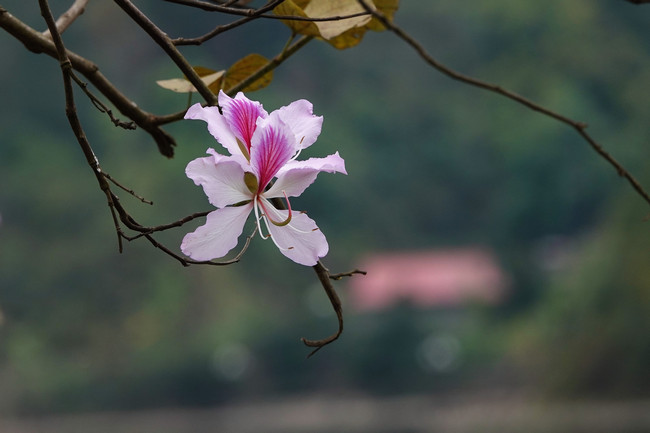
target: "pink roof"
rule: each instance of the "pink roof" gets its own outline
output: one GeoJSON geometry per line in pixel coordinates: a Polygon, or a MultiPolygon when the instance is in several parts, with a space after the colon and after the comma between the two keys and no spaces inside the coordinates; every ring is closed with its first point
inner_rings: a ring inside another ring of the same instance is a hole
{"type": "Polygon", "coordinates": [[[479,248],[392,253],[369,256],[362,262],[360,269],[367,271],[367,276],[356,276],[350,280],[350,292],[352,305],[359,310],[375,310],[387,308],[402,300],[408,300],[415,305],[424,307],[441,306],[455,306],[471,301],[495,303],[501,299],[507,285],[507,278],[490,252],[479,248]]]}

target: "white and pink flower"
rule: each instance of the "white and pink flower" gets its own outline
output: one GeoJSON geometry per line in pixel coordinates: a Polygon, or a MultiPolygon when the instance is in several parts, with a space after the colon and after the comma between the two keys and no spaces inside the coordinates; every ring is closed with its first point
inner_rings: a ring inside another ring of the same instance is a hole
{"type": "Polygon", "coordinates": [[[181,244],[181,250],[194,260],[208,260],[224,256],[236,246],[249,214],[254,211],[259,232],[263,238],[271,238],[282,254],[299,264],[312,266],[329,251],[325,236],[307,214],[292,209],[288,197],[299,196],[315,179],[320,171],[346,173],[344,161],[337,152],[324,158],[312,158],[301,161],[295,160],[300,151],[314,143],[321,131],[322,117],[313,115],[311,102],[299,100],[268,114],[259,102],[249,100],[241,93],[232,99],[220,91],[219,100],[223,115],[216,107],[202,107],[198,103],[188,109],[185,118],[204,120],[208,125],[208,130],[231,155],[225,156],[210,148],[207,152],[210,156],[196,159],[190,162],[186,169],[187,176],[202,187],[210,202],[219,209],[208,214],[205,225],[186,235],[181,244]],[[285,197],[288,210],[278,209],[268,200],[285,197]]]}

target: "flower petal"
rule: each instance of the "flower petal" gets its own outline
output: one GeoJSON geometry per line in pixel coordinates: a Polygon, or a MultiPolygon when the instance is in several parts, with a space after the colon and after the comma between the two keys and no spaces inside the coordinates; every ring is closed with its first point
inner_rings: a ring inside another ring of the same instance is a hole
{"type": "Polygon", "coordinates": [[[241,154],[236,137],[228,125],[225,118],[219,112],[218,108],[212,106],[202,107],[200,103],[196,103],[189,108],[186,113],[184,118],[189,119],[204,120],[208,125],[208,129],[210,133],[221,145],[228,150],[231,155],[241,154]]]}
{"type": "Polygon", "coordinates": [[[340,173],[347,174],[345,167],[345,161],[339,154],[337,150],[335,153],[323,158],[310,158],[306,160],[293,160],[286,163],[276,174],[276,176],[280,176],[289,170],[300,169],[308,169],[333,173],[337,172],[340,173]]]}
{"type": "Polygon", "coordinates": [[[337,172],[347,174],[344,161],[337,152],[335,154],[322,158],[313,158],[303,161],[290,161],[281,168],[277,174],[277,180],[270,189],[263,194],[268,198],[287,196],[300,196],[308,186],[311,185],[321,171],[332,173],[337,172]]]}
{"type": "MultiPolygon", "coordinates": [[[[320,257],[324,257],[327,254],[329,247],[326,239],[324,235],[316,225],[306,214],[293,210],[290,223],[284,226],[277,226],[272,224],[268,224],[268,229],[271,236],[283,255],[297,263],[307,266],[314,266],[320,257]]],[[[283,221],[287,219],[288,215],[288,211],[275,209],[268,201],[265,206],[269,212],[273,213],[272,218],[277,221],[283,221]]]]}
{"type": "Polygon", "coordinates": [[[239,163],[236,159],[218,154],[212,149],[208,149],[208,153],[212,153],[212,156],[195,159],[189,163],[186,168],[186,175],[193,180],[196,185],[201,185],[211,204],[220,208],[243,201],[252,199],[252,195],[244,182],[244,171],[239,163]]]}
{"type": "Polygon", "coordinates": [[[259,190],[262,192],[269,182],[282,167],[289,161],[296,151],[295,146],[294,138],[289,127],[281,121],[276,112],[273,112],[268,118],[260,120],[252,140],[250,165],[257,177],[259,182],[259,190]]]}
{"type": "Polygon", "coordinates": [[[277,110],[280,117],[283,122],[289,125],[296,138],[297,149],[303,149],[308,147],[315,142],[321,131],[323,121],[323,117],[313,115],[313,106],[308,100],[298,100],[277,110]]]}
{"type": "Polygon", "coordinates": [[[181,246],[182,252],[193,259],[202,261],[222,257],[224,256],[237,245],[238,238],[241,234],[248,215],[252,208],[253,204],[251,203],[243,206],[233,207],[227,207],[222,209],[218,209],[208,214],[205,225],[199,227],[193,232],[186,235],[183,240],[181,246]]]}
{"type": "MultiPolygon", "coordinates": [[[[228,124],[235,137],[243,143],[250,155],[250,150],[252,137],[256,129],[256,123],[259,118],[266,118],[268,115],[261,103],[248,99],[243,93],[239,92],[235,98],[231,98],[224,93],[221,89],[218,99],[223,111],[223,116],[228,124]]],[[[234,155],[236,153],[230,152],[234,155]]]]}

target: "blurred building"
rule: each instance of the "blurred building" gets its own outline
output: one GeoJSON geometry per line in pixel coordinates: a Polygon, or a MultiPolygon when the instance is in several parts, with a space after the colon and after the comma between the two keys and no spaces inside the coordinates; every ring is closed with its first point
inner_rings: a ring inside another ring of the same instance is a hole
{"type": "Polygon", "coordinates": [[[475,248],[408,251],[377,254],[369,256],[361,262],[360,269],[368,272],[366,276],[350,279],[350,302],[352,307],[361,311],[375,311],[389,308],[399,303],[408,302],[417,307],[427,308],[442,307],[457,307],[469,303],[497,304],[503,299],[508,285],[508,278],[495,257],[488,249],[475,248]]]}

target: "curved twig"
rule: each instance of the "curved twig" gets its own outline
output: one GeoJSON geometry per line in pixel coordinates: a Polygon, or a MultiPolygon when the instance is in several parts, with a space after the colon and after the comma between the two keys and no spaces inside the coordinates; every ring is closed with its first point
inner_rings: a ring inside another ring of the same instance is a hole
{"type": "MultiPolygon", "coordinates": [[[[132,120],[141,128],[149,133],[155,141],[161,154],[168,157],[173,157],[173,148],[176,144],[173,137],[159,127],[163,122],[158,121],[158,117],[139,108],[136,104],[117,89],[100,71],[96,64],[77,54],[66,49],[64,54],[70,62],[73,69],[79,72],[124,115],[132,120]]],[[[57,48],[51,39],[44,36],[38,31],[27,25],[12,15],[5,8],[0,7],[0,27],[24,44],[27,49],[35,53],[44,53],[55,59],[59,59],[57,48]]]]}
{"type": "Polygon", "coordinates": [[[284,0],[273,2],[273,7],[265,6],[259,9],[241,9],[223,6],[199,0],[164,0],[168,2],[198,8],[210,12],[220,12],[226,14],[255,18],[262,18],[278,20],[307,21],[305,22],[318,22],[337,21],[370,15],[368,12],[359,12],[346,15],[341,15],[325,17],[308,17],[289,15],[263,14],[266,12],[284,1],[284,0]],[[263,12],[260,12],[263,8],[263,12]]]}
{"type": "Polygon", "coordinates": [[[338,327],[337,331],[328,337],[317,340],[308,339],[303,337],[301,340],[306,346],[316,348],[307,356],[310,357],[322,348],[338,339],[343,331],[343,315],[341,302],[330,280],[331,277],[329,272],[319,260],[313,267],[332,305],[337,316],[338,323],[338,327]]]}
{"type": "Polygon", "coordinates": [[[231,96],[244,89],[270,71],[275,69],[286,60],[314,38],[311,36],[303,36],[290,46],[272,59],[265,65],[252,74],[244,80],[240,82],[236,85],[229,89],[225,90],[225,93],[231,96]]]}
{"type": "MultiPolygon", "coordinates": [[[[65,12],[57,19],[55,24],[57,31],[61,34],[82,14],[84,13],[87,4],[89,0],[75,0],[69,9],[65,12]]],[[[42,33],[46,38],[51,38],[51,33],[49,28],[42,33]]]]}
{"type": "Polygon", "coordinates": [[[122,8],[167,54],[185,75],[209,105],[218,107],[218,103],[217,96],[211,92],[207,85],[204,83],[196,72],[174,45],[169,37],[163,32],[145,15],[129,0],[114,0],[116,4],[122,8]]]}
{"type": "Polygon", "coordinates": [[[364,275],[368,274],[366,273],[368,272],[357,269],[354,269],[354,270],[342,273],[332,274],[329,275],[329,278],[336,281],[340,280],[345,277],[351,277],[356,274],[364,275]]]}
{"type": "Polygon", "coordinates": [[[257,18],[260,15],[268,11],[273,9],[285,0],[275,0],[268,3],[268,4],[256,10],[256,13],[250,16],[247,16],[231,23],[219,26],[203,36],[195,38],[178,38],[171,41],[176,45],[199,45],[208,40],[226,31],[231,30],[257,18]]]}
{"type": "Polygon", "coordinates": [[[357,0],[362,6],[385,26],[415,50],[425,62],[440,72],[455,80],[499,94],[531,109],[572,127],[597,153],[616,169],[618,175],[626,179],[634,189],[646,202],[650,204],[650,196],[635,178],[595,140],[586,132],[587,124],[574,120],[540,105],[520,95],[494,84],[473,78],[453,70],[438,61],[427,52],[418,42],[379,11],[371,8],[365,0],[357,0]]]}

